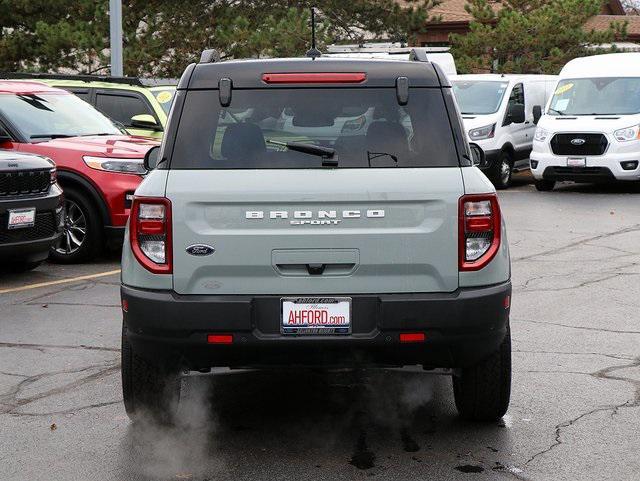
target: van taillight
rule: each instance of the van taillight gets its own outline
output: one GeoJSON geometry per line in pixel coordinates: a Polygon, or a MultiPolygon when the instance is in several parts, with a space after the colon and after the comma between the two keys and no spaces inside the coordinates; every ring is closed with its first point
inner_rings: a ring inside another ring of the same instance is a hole
{"type": "Polygon", "coordinates": [[[171,223],[171,203],[167,198],[144,197],[134,197],[131,209],[129,230],[131,247],[135,257],[147,270],[159,274],[168,274],[172,272],[172,246],[171,223]]]}
{"type": "Polygon", "coordinates": [[[501,238],[501,214],[496,194],[482,194],[478,195],[466,195],[460,198],[459,205],[459,271],[476,271],[487,265],[494,257],[499,249],[501,238]]]}

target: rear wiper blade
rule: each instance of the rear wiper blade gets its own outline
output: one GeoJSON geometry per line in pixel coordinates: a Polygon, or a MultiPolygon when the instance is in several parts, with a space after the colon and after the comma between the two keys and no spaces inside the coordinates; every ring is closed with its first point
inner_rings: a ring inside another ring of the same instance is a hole
{"type": "Polygon", "coordinates": [[[31,139],[48,138],[54,139],[61,138],[66,138],[73,137],[72,135],[64,134],[37,134],[35,135],[31,135],[30,137],[31,139]]]}
{"type": "Polygon", "coordinates": [[[268,143],[285,147],[290,150],[322,157],[322,166],[338,166],[338,160],[333,158],[336,152],[334,148],[320,146],[313,144],[298,142],[289,141],[289,142],[276,141],[270,139],[266,141],[268,143]]]}

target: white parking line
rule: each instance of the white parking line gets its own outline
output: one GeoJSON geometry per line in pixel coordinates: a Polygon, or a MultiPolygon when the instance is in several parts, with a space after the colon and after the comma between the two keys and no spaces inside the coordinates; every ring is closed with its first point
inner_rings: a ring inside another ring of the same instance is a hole
{"type": "Polygon", "coordinates": [[[119,274],[121,272],[119,268],[118,270],[107,271],[105,272],[87,275],[70,278],[61,279],[53,281],[31,284],[19,287],[4,289],[0,289],[0,294],[16,292],[50,286],[57,285],[91,279],[113,275],[119,274]]]}

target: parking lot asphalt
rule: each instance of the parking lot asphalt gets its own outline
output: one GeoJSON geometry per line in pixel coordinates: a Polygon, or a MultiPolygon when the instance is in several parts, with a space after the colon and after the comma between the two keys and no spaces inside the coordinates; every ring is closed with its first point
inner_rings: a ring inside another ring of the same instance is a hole
{"type": "Polygon", "coordinates": [[[640,314],[640,185],[593,186],[564,185],[552,193],[538,193],[522,176],[515,187],[499,194],[508,228],[513,267],[512,333],[514,370],[511,408],[501,422],[486,425],[463,422],[456,415],[449,378],[417,369],[365,371],[264,373],[251,371],[220,371],[212,376],[187,376],[179,423],[169,429],[146,421],[134,427],[126,417],[121,399],[119,364],[120,328],[118,256],[81,266],[44,265],[23,275],[0,274],[0,477],[3,481],[130,480],[304,480],[308,479],[473,480],[513,479],[528,480],[634,480],[640,474],[640,314]]]}

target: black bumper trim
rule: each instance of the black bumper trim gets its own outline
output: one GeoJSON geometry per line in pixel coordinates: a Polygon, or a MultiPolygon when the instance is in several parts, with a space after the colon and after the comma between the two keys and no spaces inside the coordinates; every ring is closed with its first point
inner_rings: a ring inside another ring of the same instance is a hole
{"type": "Polygon", "coordinates": [[[548,166],[543,173],[543,178],[546,180],[559,181],[570,181],[586,183],[605,183],[615,181],[615,177],[609,168],[605,167],[589,167],[579,168],[552,166],[548,166]]]}
{"type": "Polygon", "coordinates": [[[277,365],[351,365],[355,362],[360,364],[389,365],[421,364],[433,367],[461,367],[477,362],[495,350],[503,339],[508,326],[509,308],[504,307],[505,298],[511,294],[511,282],[487,287],[459,289],[451,293],[352,295],[352,333],[348,335],[316,336],[289,336],[280,334],[280,295],[258,296],[229,295],[225,296],[181,295],[171,291],[153,291],[121,286],[121,296],[128,306],[123,318],[127,336],[136,351],[154,360],[177,361],[192,369],[219,366],[239,367],[277,365]],[[208,333],[232,333],[234,342],[230,345],[209,345],[206,341],[208,333]],[[408,331],[425,333],[426,342],[418,344],[400,344],[399,333],[408,331]]]}

